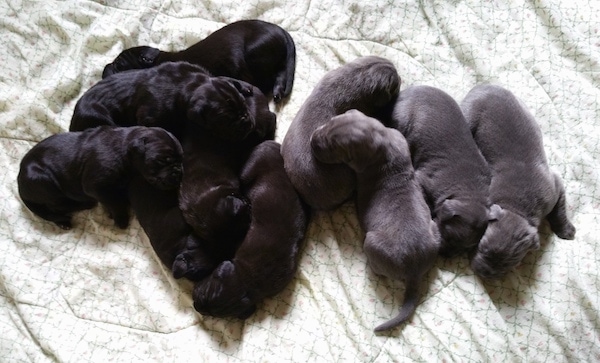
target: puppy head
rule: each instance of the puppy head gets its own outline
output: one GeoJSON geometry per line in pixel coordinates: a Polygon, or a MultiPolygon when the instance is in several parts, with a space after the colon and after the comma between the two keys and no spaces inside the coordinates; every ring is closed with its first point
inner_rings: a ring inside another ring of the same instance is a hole
{"type": "Polygon", "coordinates": [[[540,243],[537,228],[531,225],[527,220],[511,211],[504,209],[497,205],[492,205],[490,213],[490,220],[486,230],[471,260],[471,267],[476,274],[485,279],[497,279],[501,278],[514,268],[518,266],[529,251],[539,249],[540,243]]]}
{"type": "Polygon", "coordinates": [[[193,291],[194,308],[203,315],[208,315],[218,317],[236,317],[240,319],[246,319],[256,311],[256,305],[252,300],[251,296],[239,273],[237,273],[235,264],[230,261],[224,261],[216,268],[210,276],[196,284],[193,291]]]}
{"type": "Polygon", "coordinates": [[[477,246],[487,227],[489,218],[489,208],[483,203],[475,201],[453,199],[447,198],[435,211],[435,220],[438,225],[442,238],[442,245],[440,252],[443,256],[450,257],[465,252],[471,251],[477,246]]]}
{"type": "MultiPolygon", "coordinates": [[[[226,187],[216,187],[208,193],[205,193],[195,209],[201,211],[201,218],[194,218],[194,216],[189,216],[196,222],[192,224],[196,233],[199,237],[212,243],[222,241],[227,241],[227,245],[237,245],[236,241],[241,241],[248,230],[251,218],[251,213],[250,206],[246,198],[226,187]]],[[[226,255],[234,252],[222,250],[220,252],[226,255]]]]}
{"type": "MultiPolygon", "coordinates": [[[[352,109],[340,115],[332,117],[330,121],[316,129],[311,136],[310,143],[313,155],[323,163],[345,163],[358,172],[364,171],[369,165],[377,164],[394,149],[394,159],[398,156],[396,151],[400,152],[405,141],[397,131],[386,128],[378,119],[367,116],[358,110],[352,109]]],[[[405,149],[408,162],[408,146],[404,145],[405,149]]]]}
{"type": "Polygon", "coordinates": [[[255,116],[248,106],[246,98],[253,96],[254,88],[247,83],[227,77],[211,77],[208,81],[204,82],[198,87],[193,90],[188,102],[187,120],[211,132],[221,139],[234,142],[245,139],[255,127],[255,116]]]}
{"type": "Polygon", "coordinates": [[[158,188],[163,190],[174,189],[178,187],[182,178],[182,165],[183,153],[182,148],[178,140],[171,134],[163,129],[157,128],[147,128],[141,127],[139,135],[130,145],[130,153],[131,151],[134,166],[149,183],[158,188]]]}
{"type": "Polygon", "coordinates": [[[139,46],[124,50],[117,56],[113,62],[106,65],[102,74],[102,78],[105,78],[113,74],[132,69],[138,69],[149,68],[154,66],[157,57],[160,53],[159,49],[147,46],[139,46]]]}
{"type": "Polygon", "coordinates": [[[388,104],[398,96],[401,82],[400,78],[394,65],[389,60],[375,56],[361,57],[334,70],[327,73],[319,84],[319,87],[324,87],[330,90],[335,96],[336,112],[340,113],[352,108],[358,109],[373,117],[378,109],[388,104]]]}
{"type": "Polygon", "coordinates": [[[251,95],[245,97],[251,115],[254,115],[255,126],[246,139],[246,143],[252,146],[257,145],[266,140],[272,140],[275,138],[276,126],[276,115],[269,109],[269,100],[258,88],[253,86],[250,84],[243,82],[247,87],[252,87],[253,90],[251,95]]]}

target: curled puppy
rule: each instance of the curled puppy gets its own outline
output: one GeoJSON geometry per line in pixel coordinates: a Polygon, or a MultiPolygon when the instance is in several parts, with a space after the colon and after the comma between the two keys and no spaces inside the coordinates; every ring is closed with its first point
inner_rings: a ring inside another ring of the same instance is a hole
{"type": "Polygon", "coordinates": [[[125,228],[129,222],[128,205],[126,193],[127,183],[131,176],[137,174],[152,185],[160,189],[174,189],[179,185],[182,175],[182,149],[180,143],[168,132],[159,128],[134,127],[129,128],[101,127],[81,132],[62,133],[48,137],[33,147],[22,159],[17,180],[20,196],[26,206],[37,215],[56,224],[63,229],[71,229],[71,216],[73,212],[94,207],[98,201],[104,206],[118,227],[125,228]]]}
{"type": "Polygon", "coordinates": [[[206,116],[206,121],[201,125],[188,121],[183,143],[184,153],[184,174],[179,196],[180,206],[184,218],[198,236],[205,241],[205,248],[217,261],[231,258],[238,244],[243,238],[250,223],[250,205],[240,191],[239,172],[248,155],[254,146],[265,140],[274,139],[276,127],[276,115],[269,110],[268,99],[255,87],[243,81],[231,80],[238,83],[243,90],[236,94],[232,93],[221,109],[215,109],[216,117],[206,116]]]}
{"type": "Polygon", "coordinates": [[[162,190],[155,187],[139,176],[134,176],[128,186],[128,195],[132,209],[140,224],[147,235],[152,247],[162,263],[171,270],[175,278],[184,277],[193,281],[197,281],[209,275],[218,264],[203,248],[203,241],[193,234],[192,228],[185,221],[178,205],[178,189],[168,190],[162,190]]]}
{"type": "Polygon", "coordinates": [[[202,314],[218,317],[232,316],[244,319],[250,316],[256,309],[256,305],[265,298],[275,295],[284,289],[293,278],[297,269],[300,249],[308,223],[307,211],[289,180],[284,169],[279,144],[273,141],[265,141],[254,148],[241,172],[242,189],[252,205],[252,221],[247,234],[232,259],[221,263],[210,276],[196,284],[193,292],[194,308],[202,314]]]}
{"type": "Polygon", "coordinates": [[[442,238],[441,255],[450,256],[474,250],[485,230],[489,219],[489,187],[491,180],[491,175],[488,165],[475,143],[459,106],[455,100],[442,90],[427,86],[411,86],[401,92],[393,109],[391,125],[402,133],[408,142],[417,179],[429,205],[434,220],[438,225],[442,238]]]}
{"type": "Polygon", "coordinates": [[[111,77],[100,81],[83,94],[76,104],[70,126],[70,131],[78,131],[102,125],[121,126],[131,126],[138,125],[164,127],[177,137],[181,137],[184,120],[189,117],[193,120],[202,116],[199,111],[214,108],[213,104],[225,104],[228,94],[221,93],[228,88],[216,89],[213,84],[214,79],[204,68],[183,62],[176,62],[149,69],[126,72],[119,77],[111,77]]]}
{"type": "Polygon", "coordinates": [[[375,331],[389,330],[403,323],[413,314],[419,301],[419,287],[425,275],[434,264],[440,245],[440,236],[437,226],[431,219],[430,212],[416,180],[407,142],[397,130],[385,127],[379,120],[368,117],[356,110],[351,110],[341,115],[333,117],[329,123],[323,125],[314,132],[311,139],[311,147],[316,158],[327,163],[345,163],[357,173],[357,186],[356,209],[361,226],[366,234],[363,247],[370,266],[374,272],[394,279],[405,279],[405,288],[404,301],[399,313],[395,318],[376,327],[375,331]]]}
{"type": "Polygon", "coordinates": [[[345,112],[350,109],[356,109],[370,116],[374,116],[383,111],[398,95],[400,84],[400,79],[395,68],[391,62],[383,58],[371,56],[360,58],[326,74],[318,83],[293,120],[282,143],[282,152],[286,170],[293,184],[305,202],[314,208],[326,210],[335,208],[350,198],[354,191],[356,182],[354,172],[345,164],[325,164],[313,157],[309,141],[312,133],[320,126],[328,122],[334,116],[345,112]]]}
{"type": "Polygon", "coordinates": [[[509,91],[501,87],[492,85],[480,85],[472,89],[463,100],[461,106],[476,142],[491,168],[492,176],[490,195],[492,204],[491,220],[471,261],[471,267],[478,276],[488,279],[501,278],[520,263],[528,251],[540,248],[538,228],[543,218],[547,219],[553,232],[562,239],[574,239],[576,230],[567,217],[565,191],[560,177],[549,170],[544,150],[541,131],[536,121],[523,104],[509,91]]]}
{"type": "Polygon", "coordinates": [[[245,81],[256,86],[265,94],[273,96],[275,102],[279,102],[290,95],[293,86],[296,54],[294,41],[288,32],[274,24],[258,20],[242,20],[227,25],[211,34],[201,41],[184,50],[177,52],[167,52],[147,46],[140,46],[127,49],[120,53],[113,62],[105,66],[102,76],[104,78],[116,73],[132,69],[149,68],[166,62],[183,61],[202,66],[215,76],[227,76],[245,81]]]}

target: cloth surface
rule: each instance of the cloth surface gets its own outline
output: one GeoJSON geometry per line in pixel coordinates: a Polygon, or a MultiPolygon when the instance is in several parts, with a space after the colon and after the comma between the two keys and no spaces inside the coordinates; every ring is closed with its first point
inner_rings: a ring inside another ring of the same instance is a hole
{"type": "Polygon", "coordinates": [[[6,0],[0,3],[0,125],[0,306],[0,360],[4,362],[335,362],[446,361],[535,362],[600,361],[600,330],[599,171],[600,133],[598,100],[600,93],[600,2],[588,0],[484,1],[405,0],[241,1],[143,0],[54,1],[6,0]],[[73,229],[65,232],[29,213],[18,197],[16,178],[21,157],[37,142],[53,134],[67,131],[76,100],[100,78],[103,67],[127,47],[149,45],[165,50],[182,50],[232,21],[255,18],[278,24],[292,34],[297,52],[295,83],[289,102],[277,110],[277,140],[281,142],[295,114],[323,74],[361,56],[378,55],[393,61],[402,79],[402,89],[414,84],[426,84],[443,89],[460,102],[471,87],[484,81],[499,84],[513,91],[533,112],[542,130],[550,166],[564,179],[570,216],[578,231],[574,241],[559,240],[542,224],[542,249],[528,254],[519,268],[501,281],[485,284],[470,271],[467,258],[439,259],[425,281],[428,288],[411,321],[404,327],[389,335],[375,335],[372,328],[398,313],[405,285],[373,274],[362,251],[362,234],[351,202],[334,211],[313,213],[296,278],[283,292],[260,305],[257,313],[245,321],[200,316],[192,307],[190,283],[173,279],[154,253],[135,219],[127,230],[116,229],[100,207],[76,214],[73,229]]]}

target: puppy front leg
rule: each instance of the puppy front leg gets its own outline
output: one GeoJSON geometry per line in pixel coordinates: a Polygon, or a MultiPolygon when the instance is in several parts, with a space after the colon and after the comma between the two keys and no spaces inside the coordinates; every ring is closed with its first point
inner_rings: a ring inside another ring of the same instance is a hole
{"type": "Polygon", "coordinates": [[[558,199],[551,212],[546,217],[550,225],[552,231],[560,238],[570,240],[574,239],[576,231],[575,227],[569,220],[567,214],[566,201],[564,185],[557,174],[553,174],[557,191],[559,195],[558,199]]]}
{"type": "Polygon", "coordinates": [[[110,218],[114,220],[115,224],[118,228],[125,229],[129,223],[129,203],[125,192],[120,190],[118,191],[110,190],[112,191],[101,191],[96,192],[96,198],[106,209],[110,218]]]}

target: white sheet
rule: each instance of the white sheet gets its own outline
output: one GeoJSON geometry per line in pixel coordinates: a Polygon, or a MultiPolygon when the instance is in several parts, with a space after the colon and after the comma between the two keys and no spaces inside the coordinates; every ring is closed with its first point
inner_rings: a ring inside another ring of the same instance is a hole
{"type": "Polygon", "coordinates": [[[600,2],[584,0],[544,0],[520,2],[441,1],[265,1],[56,1],[6,0],[0,4],[0,172],[0,357],[2,362],[102,362],[241,361],[245,362],[532,361],[600,361],[600,279],[598,167],[600,132],[598,98],[600,94],[600,2]],[[136,221],[125,231],[117,230],[99,208],[76,215],[76,228],[66,233],[32,215],[19,200],[15,181],[21,157],[39,140],[68,128],[75,101],[100,78],[103,67],[125,48],[146,44],[166,50],[180,50],[194,43],[228,23],[253,17],[276,23],[290,32],[297,46],[296,79],[291,99],[278,113],[277,141],[281,141],[294,115],[324,73],[360,56],[377,54],[393,61],[402,77],[402,88],[414,84],[427,84],[441,88],[459,100],[478,82],[493,82],[509,88],[528,105],[541,125],[550,166],[564,178],[570,215],[578,230],[575,241],[564,241],[550,235],[546,224],[542,229],[542,249],[528,255],[520,268],[501,282],[483,283],[471,273],[466,258],[440,259],[428,276],[429,289],[409,324],[394,334],[378,336],[371,331],[375,325],[395,315],[402,298],[404,284],[375,276],[367,266],[362,250],[362,236],[351,202],[333,212],[316,212],[310,225],[296,279],[277,297],[267,300],[252,317],[244,322],[200,316],[192,308],[189,282],[174,280],[160,263],[136,221]]]}

